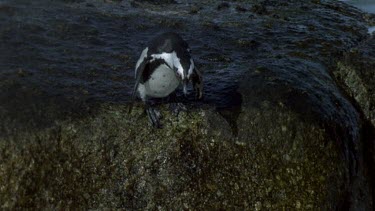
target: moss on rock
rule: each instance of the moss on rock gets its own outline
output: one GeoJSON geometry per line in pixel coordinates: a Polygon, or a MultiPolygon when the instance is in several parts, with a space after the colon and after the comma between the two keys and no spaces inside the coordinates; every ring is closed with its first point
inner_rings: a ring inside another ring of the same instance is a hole
{"type": "Polygon", "coordinates": [[[315,125],[302,121],[292,112],[282,109],[267,106],[260,109],[245,109],[239,119],[239,137],[232,136],[230,127],[223,118],[213,110],[197,110],[174,117],[163,106],[164,129],[151,129],[141,107],[136,106],[131,114],[127,113],[127,106],[109,105],[102,105],[95,115],[77,120],[60,122],[58,126],[32,135],[18,135],[17,140],[9,139],[1,144],[0,193],[1,201],[5,202],[1,208],[25,208],[29,207],[58,209],[69,208],[115,208],[138,209],[178,208],[185,209],[270,209],[274,210],[299,208],[304,209],[336,209],[348,187],[348,168],[334,142],[327,137],[327,131],[315,125]],[[209,125],[222,125],[216,128],[209,125]]]}

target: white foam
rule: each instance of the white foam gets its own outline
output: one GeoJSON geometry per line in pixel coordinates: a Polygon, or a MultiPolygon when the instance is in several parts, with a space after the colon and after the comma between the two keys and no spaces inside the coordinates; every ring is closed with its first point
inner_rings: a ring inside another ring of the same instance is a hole
{"type": "Polygon", "coordinates": [[[368,32],[369,34],[373,34],[375,31],[375,26],[372,26],[368,28],[368,32]]]}

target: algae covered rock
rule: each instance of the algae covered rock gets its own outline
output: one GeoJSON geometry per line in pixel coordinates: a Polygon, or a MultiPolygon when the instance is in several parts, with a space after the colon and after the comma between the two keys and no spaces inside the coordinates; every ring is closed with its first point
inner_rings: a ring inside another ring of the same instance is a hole
{"type": "Polygon", "coordinates": [[[300,122],[293,113],[265,112],[273,118],[270,123],[265,115],[258,115],[251,110],[245,111],[256,122],[254,127],[252,121],[246,123],[249,127],[241,127],[238,138],[230,137],[230,128],[219,114],[211,110],[198,110],[188,114],[183,114],[178,118],[171,116],[164,109],[165,120],[163,130],[150,129],[142,109],[136,108],[131,115],[127,113],[127,107],[109,105],[100,107],[95,115],[75,121],[60,122],[59,126],[33,135],[23,134],[2,141],[0,178],[1,190],[2,208],[40,207],[57,209],[64,208],[103,208],[154,209],[158,208],[211,209],[225,208],[229,209],[288,208],[335,208],[347,191],[348,169],[333,142],[325,137],[327,133],[323,130],[307,124],[302,124],[296,128],[289,122],[300,122]],[[250,129],[258,134],[245,138],[242,134],[242,128],[250,129]],[[221,130],[211,129],[211,124],[222,125],[221,130]],[[272,129],[262,135],[260,131],[266,128],[272,129]]]}
{"type": "MultiPolygon", "coordinates": [[[[375,99],[375,55],[375,39],[373,36],[365,41],[359,46],[348,51],[345,55],[343,59],[338,61],[336,70],[333,72],[337,80],[346,92],[353,100],[360,109],[365,120],[363,127],[363,136],[366,137],[365,142],[366,147],[364,153],[369,161],[368,171],[371,177],[375,178],[375,135],[374,131],[375,121],[375,111],[374,107],[375,99]]],[[[375,185],[372,183],[372,191],[375,191],[375,185]]]]}
{"type": "MultiPolygon", "coordinates": [[[[326,210],[341,209],[349,205],[344,203],[358,196],[351,195],[353,178],[357,173],[359,155],[357,149],[361,146],[360,139],[359,115],[349,101],[343,97],[324,67],[314,62],[298,59],[283,58],[279,60],[265,61],[259,62],[259,67],[254,71],[250,71],[248,75],[242,82],[239,90],[242,94],[242,112],[237,121],[239,140],[247,140],[261,156],[254,156],[254,161],[261,167],[269,165],[261,178],[269,178],[265,181],[272,181],[273,191],[268,193],[266,201],[272,199],[271,207],[277,210],[284,209],[291,209],[291,203],[298,203],[298,207],[305,209],[313,208],[326,210]]],[[[369,197],[359,200],[363,202],[351,204],[353,210],[357,207],[370,207],[369,197]]],[[[363,182],[368,185],[368,180],[363,182]]],[[[365,192],[370,191],[366,187],[365,192]]]]}
{"type": "Polygon", "coordinates": [[[31,135],[27,133],[8,138],[1,143],[0,194],[3,203],[2,208],[20,208],[33,207],[57,209],[68,208],[123,208],[132,210],[145,209],[170,209],[174,208],[189,209],[296,209],[334,209],[343,208],[351,187],[350,178],[351,173],[350,164],[340,146],[344,139],[334,140],[333,131],[306,119],[281,105],[274,105],[264,102],[256,107],[249,106],[245,103],[238,120],[238,136],[232,135],[232,128],[222,116],[212,109],[195,110],[188,113],[183,113],[178,117],[171,116],[165,107],[161,107],[164,118],[164,126],[163,130],[150,128],[142,107],[136,106],[130,115],[127,106],[103,105],[96,109],[94,114],[83,118],[60,122],[57,126],[31,135]]]}
{"type": "Polygon", "coordinates": [[[374,108],[375,100],[375,49],[375,38],[373,37],[368,40],[364,42],[359,46],[350,50],[350,51],[345,54],[345,58],[337,63],[337,69],[334,73],[337,78],[342,84],[346,90],[358,103],[365,115],[367,119],[371,121],[374,126],[375,124],[375,106],[374,108]]]}

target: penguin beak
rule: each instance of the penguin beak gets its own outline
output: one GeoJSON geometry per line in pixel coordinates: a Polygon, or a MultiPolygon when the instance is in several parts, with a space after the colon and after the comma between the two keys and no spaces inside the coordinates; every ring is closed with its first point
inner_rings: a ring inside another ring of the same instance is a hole
{"type": "Polygon", "coordinates": [[[186,97],[188,93],[187,89],[188,85],[188,80],[186,79],[184,80],[183,81],[183,92],[186,97]]]}

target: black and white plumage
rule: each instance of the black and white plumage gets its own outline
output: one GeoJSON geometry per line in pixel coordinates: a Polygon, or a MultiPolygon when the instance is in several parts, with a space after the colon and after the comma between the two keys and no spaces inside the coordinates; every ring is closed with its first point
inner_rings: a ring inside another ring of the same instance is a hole
{"type": "Polygon", "coordinates": [[[149,98],[161,98],[166,97],[175,92],[178,86],[182,84],[184,93],[186,96],[188,84],[191,80],[198,99],[202,99],[202,77],[200,72],[195,66],[190,54],[190,50],[188,45],[178,34],[171,32],[167,32],[159,35],[150,41],[149,45],[145,48],[136,64],[135,73],[136,80],[133,92],[133,100],[137,93],[146,105],[146,111],[153,125],[157,127],[160,127],[159,119],[160,115],[148,102],[149,98]]]}

